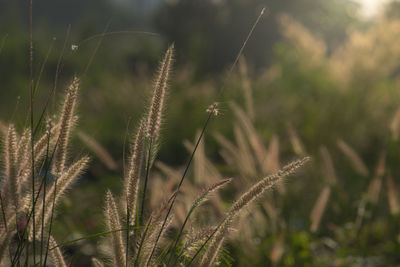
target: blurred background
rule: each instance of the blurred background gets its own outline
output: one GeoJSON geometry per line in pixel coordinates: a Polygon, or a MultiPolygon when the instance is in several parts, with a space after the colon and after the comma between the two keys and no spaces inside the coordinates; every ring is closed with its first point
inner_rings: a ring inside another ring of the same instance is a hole
{"type": "MultiPolygon", "coordinates": [[[[106,188],[120,193],[122,184],[124,139],[128,143],[149,103],[157,65],[168,45],[174,42],[176,50],[174,68],[170,85],[160,151],[154,170],[149,201],[154,208],[172,191],[186,161],[194,139],[207,117],[206,108],[215,101],[219,102],[219,115],[214,118],[207,131],[202,149],[197,157],[188,182],[187,197],[194,199],[191,189],[199,189],[221,177],[234,177],[234,183],[209,205],[215,207],[214,223],[234,198],[258,179],[302,155],[310,155],[313,159],[312,164],[277,188],[256,205],[251,207],[240,224],[227,245],[221,266],[397,266],[400,262],[400,102],[400,1],[382,0],[280,0],[117,0],[55,1],[33,1],[34,78],[37,89],[34,108],[37,119],[49,93],[56,83],[56,95],[51,98],[49,113],[59,110],[64,91],[74,74],[82,78],[78,109],[80,116],[73,140],[71,156],[89,153],[94,157],[90,169],[71,190],[60,207],[54,226],[55,235],[60,242],[102,231],[104,227],[102,208],[106,188]],[[228,71],[250,29],[263,7],[268,8],[250,39],[237,66],[227,80],[228,71]],[[222,98],[216,99],[222,85],[225,89],[222,98]]],[[[5,124],[13,121],[21,131],[26,125],[29,108],[29,32],[28,1],[0,1],[0,120],[5,124]]],[[[65,251],[74,266],[85,266],[92,255],[98,255],[102,250],[103,238],[96,238],[66,246],[65,251]]]]}

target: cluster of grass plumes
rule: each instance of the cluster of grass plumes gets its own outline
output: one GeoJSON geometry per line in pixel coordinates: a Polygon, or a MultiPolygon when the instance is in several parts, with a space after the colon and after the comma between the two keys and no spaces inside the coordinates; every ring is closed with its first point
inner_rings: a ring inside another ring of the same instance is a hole
{"type": "MultiPolygon", "coordinates": [[[[275,168],[275,174],[265,175],[263,167],[260,176],[265,176],[238,197],[228,212],[220,207],[221,220],[213,218],[215,225],[211,226],[198,225],[190,222],[193,215],[207,199],[234,179],[223,179],[221,174],[217,179],[208,179],[206,189],[193,188],[199,195],[190,203],[185,215],[177,223],[175,217],[176,200],[181,197],[182,187],[193,159],[196,171],[200,177],[202,167],[197,162],[202,159],[209,169],[214,168],[201,153],[196,155],[202,146],[202,140],[209,121],[220,113],[217,101],[206,109],[207,119],[194,144],[187,144],[191,155],[171,195],[154,210],[150,210],[148,186],[153,174],[152,169],[157,156],[167,88],[173,60],[174,46],[170,45],[162,61],[155,81],[153,95],[147,111],[140,121],[131,145],[131,149],[124,172],[124,186],[121,196],[115,196],[109,189],[105,195],[104,214],[106,231],[93,236],[105,235],[109,242],[108,248],[101,257],[92,258],[93,266],[164,266],[189,265],[213,266],[218,263],[223,245],[239,214],[285,177],[291,174],[308,161],[308,157],[292,162],[281,169],[275,168]]],[[[1,186],[1,223],[5,230],[0,237],[0,262],[14,266],[22,264],[46,266],[50,262],[55,266],[68,266],[68,261],[61,252],[64,245],[75,241],[58,244],[52,236],[52,227],[55,208],[66,191],[86,168],[89,161],[89,157],[83,157],[70,164],[68,162],[68,149],[72,129],[77,120],[75,109],[79,86],[79,80],[75,77],[68,90],[59,116],[47,120],[44,134],[40,137],[35,138],[39,126],[24,130],[20,136],[13,125],[5,126],[7,130],[4,139],[4,173],[1,186]]],[[[268,153],[262,150],[260,140],[251,140],[261,165],[268,153]]],[[[250,124],[243,123],[245,131],[253,131],[250,124]]]]}
{"type": "MultiPolygon", "coordinates": [[[[205,226],[192,226],[189,232],[185,229],[192,215],[201,204],[209,198],[207,197],[233,180],[225,179],[215,180],[201,192],[191,205],[183,221],[177,226],[173,212],[175,200],[180,197],[181,189],[190,162],[169,198],[161,204],[159,208],[151,212],[146,208],[148,200],[146,196],[148,182],[153,174],[151,171],[157,152],[159,132],[162,121],[168,79],[173,57],[173,46],[170,46],[161,62],[154,88],[152,100],[147,114],[139,123],[135,137],[132,142],[130,155],[127,161],[128,168],[125,172],[123,194],[116,198],[109,190],[106,195],[104,211],[109,242],[109,248],[104,258],[104,263],[97,259],[93,259],[93,263],[98,266],[108,263],[113,266],[169,266],[199,264],[203,266],[212,266],[216,264],[224,241],[234,223],[234,219],[250,204],[259,198],[267,190],[273,186],[284,177],[292,173],[308,161],[307,157],[289,164],[275,174],[267,176],[244,192],[232,206],[231,210],[226,213],[222,221],[205,231],[205,226]],[[178,229],[174,235],[169,234],[171,225],[178,229]]],[[[217,104],[213,104],[208,112],[210,117],[216,115],[217,104]]],[[[194,155],[199,146],[200,140],[197,144],[191,147],[194,155]]]]}
{"type": "Polygon", "coordinates": [[[59,248],[51,250],[50,248],[56,246],[56,242],[51,234],[55,208],[68,189],[86,168],[90,159],[85,156],[68,165],[68,150],[71,131],[77,119],[75,108],[79,86],[79,78],[75,78],[66,93],[65,101],[58,117],[54,116],[47,120],[44,133],[40,136],[36,137],[39,128],[25,128],[20,136],[13,124],[9,124],[4,134],[4,149],[2,155],[4,164],[1,179],[1,210],[0,261],[2,265],[9,265],[16,266],[25,263],[29,265],[37,264],[46,265],[50,254],[54,266],[66,266],[59,248]]]}

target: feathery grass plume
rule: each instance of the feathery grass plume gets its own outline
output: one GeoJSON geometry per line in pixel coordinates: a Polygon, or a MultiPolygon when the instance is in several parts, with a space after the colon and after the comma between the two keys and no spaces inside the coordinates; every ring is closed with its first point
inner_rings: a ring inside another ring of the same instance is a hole
{"type": "Polygon", "coordinates": [[[2,267],[4,263],[3,260],[4,258],[6,253],[8,252],[7,247],[9,246],[10,240],[10,232],[8,231],[4,231],[4,232],[0,237],[0,264],[2,267]]]}
{"type": "Polygon", "coordinates": [[[189,217],[192,211],[199,206],[205,201],[206,201],[208,196],[214,192],[218,190],[225,185],[231,182],[232,180],[231,178],[227,178],[217,182],[211,185],[202,191],[193,203],[191,208],[188,214],[188,218],[189,217]]]}
{"type": "Polygon", "coordinates": [[[353,167],[360,175],[364,176],[368,176],[369,172],[367,167],[358,154],[357,154],[353,148],[352,148],[346,143],[342,140],[340,138],[337,142],[337,145],[344,154],[349,160],[353,167]]]}
{"type": "MultiPolygon", "coordinates": [[[[203,181],[209,177],[206,175],[205,164],[206,158],[205,153],[204,138],[199,144],[197,149],[197,153],[194,156],[194,165],[193,163],[194,179],[198,182],[205,182],[203,181]]],[[[194,147],[194,145],[188,140],[184,140],[184,145],[189,152],[193,151],[194,147]]],[[[197,140],[200,134],[200,132],[196,130],[195,140],[197,140]]],[[[181,175],[179,174],[178,178],[181,175]]]]}
{"type": "Polygon", "coordinates": [[[378,162],[375,169],[375,173],[373,178],[368,187],[367,193],[366,195],[366,199],[368,202],[376,205],[378,202],[382,186],[382,181],[384,174],[385,176],[386,161],[386,157],[384,153],[382,153],[379,158],[378,162]]]}
{"type": "Polygon", "coordinates": [[[159,134],[164,104],[166,90],[169,76],[173,58],[174,44],[172,44],[168,49],[160,65],[158,76],[155,83],[153,95],[149,113],[147,121],[147,137],[156,140],[159,134]]]}
{"type": "Polygon", "coordinates": [[[25,129],[18,143],[17,152],[17,158],[16,162],[18,166],[18,169],[17,172],[19,176],[20,170],[22,167],[22,163],[27,156],[29,152],[29,147],[31,135],[29,127],[28,129],[25,129]]]}
{"type": "Polygon", "coordinates": [[[285,230],[281,231],[277,239],[275,240],[270,253],[270,257],[272,264],[272,266],[278,266],[281,259],[284,253],[285,249],[285,230]]]}
{"type": "Polygon", "coordinates": [[[233,103],[230,104],[232,110],[233,110],[234,114],[238,121],[241,126],[245,132],[247,136],[253,150],[255,154],[257,160],[260,166],[262,166],[267,152],[263,145],[263,144],[256,132],[250,120],[245,113],[237,104],[233,103]]]}
{"type": "Polygon", "coordinates": [[[125,257],[126,253],[125,249],[126,249],[123,239],[121,231],[114,231],[120,229],[121,229],[121,224],[120,217],[117,205],[111,192],[108,190],[106,194],[105,207],[105,211],[106,223],[109,231],[113,231],[109,236],[111,241],[112,247],[113,264],[116,266],[122,267],[126,265],[126,261],[125,257]]]}
{"type": "Polygon", "coordinates": [[[279,158],[280,154],[279,152],[280,146],[279,138],[277,135],[273,135],[269,143],[266,156],[265,158],[265,162],[262,166],[262,171],[265,173],[273,173],[277,172],[280,168],[280,162],[279,158]]]}
{"type": "Polygon", "coordinates": [[[113,170],[113,171],[117,170],[118,166],[118,165],[114,159],[107,150],[92,137],[82,131],[77,131],[77,135],[81,140],[97,157],[109,170],[113,170]]]}
{"type": "Polygon", "coordinates": [[[292,144],[293,150],[297,155],[303,156],[306,154],[304,146],[299,137],[292,124],[288,123],[287,124],[287,131],[288,131],[291,144],[292,144]]]}
{"type": "Polygon", "coordinates": [[[238,125],[236,123],[233,128],[234,132],[235,139],[238,149],[240,152],[241,161],[243,162],[243,166],[245,167],[244,172],[245,170],[245,176],[249,176],[253,177],[257,174],[256,163],[252,154],[247,141],[245,135],[238,125]]]}
{"type": "Polygon", "coordinates": [[[309,66],[319,66],[324,58],[326,54],[327,49],[326,45],[324,41],[311,34],[311,32],[302,25],[295,20],[290,16],[286,14],[281,14],[283,15],[278,16],[278,20],[283,30],[283,35],[294,43],[295,43],[297,49],[300,49],[307,53],[308,57],[308,62],[304,62],[309,66]]]}
{"type": "Polygon", "coordinates": [[[400,136],[400,107],[397,109],[393,118],[390,125],[390,129],[392,134],[392,139],[397,142],[400,136]]]}
{"type": "Polygon", "coordinates": [[[155,259],[154,255],[157,255],[161,249],[162,245],[161,244],[166,236],[168,230],[169,230],[170,226],[174,219],[173,215],[168,217],[166,222],[161,218],[156,222],[154,222],[154,225],[150,228],[151,232],[149,233],[145,243],[143,247],[143,254],[144,262],[143,266],[155,266],[155,259]],[[156,252],[153,255],[153,249],[156,252]],[[157,245],[156,243],[157,240],[157,245]]]}
{"type": "Polygon", "coordinates": [[[208,236],[211,236],[214,231],[215,231],[215,227],[208,226],[198,229],[193,229],[193,228],[189,230],[188,234],[185,235],[185,241],[182,248],[180,253],[175,260],[175,262],[179,262],[180,258],[183,256],[190,258],[196,253],[201,244],[205,242],[208,236]]]}
{"type": "MultiPolygon", "coordinates": [[[[221,180],[222,176],[218,170],[211,161],[207,158],[204,143],[204,138],[199,144],[196,153],[194,157],[194,167],[193,165],[194,173],[194,177],[196,184],[201,184],[201,185],[213,183],[216,180],[221,180]]],[[[196,147],[194,142],[198,139],[200,135],[200,131],[197,131],[193,143],[187,140],[184,141],[184,145],[186,149],[187,149],[189,153],[196,147]]],[[[178,176],[180,179],[180,172],[178,176]]]]}
{"type": "Polygon", "coordinates": [[[50,236],[50,240],[49,245],[50,243],[50,248],[54,248],[50,250],[50,254],[53,261],[54,266],[57,267],[67,267],[64,257],[60,248],[57,244],[53,237],[54,236],[50,236]]]}
{"type": "MultiPolygon", "coordinates": [[[[90,159],[89,157],[85,156],[76,162],[67,169],[54,183],[50,188],[46,194],[44,216],[44,225],[47,225],[51,216],[53,208],[53,200],[54,202],[54,206],[56,206],[61,198],[62,198],[67,190],[77,179],[82,172],[86,169],[90,159]]],[[[43,209],[40,205],[36,210],[36,221],[39,226],[40,221],[41,223],[43,209]]],[[[40,238],[41,232],[37,230],[36,234],[37,234],[36,238],[40,238]]],[[[30,233],[30,239],[32,240],[33,236],[31,235],[34,233],[30,233]]]]}
{"type": "Polygon", "coordinates": [[[8,127],[7,126],[5,122],[4,124],[4,122],[0,120],[0,133],[3,133],[1,134],[6,135],[8,131],[8,127]]]}
{"type": "Polygon", "coordinates": [[[391,174],[389,174],[386,179],[387,191],[387,195],[390,211],[390,213],[394,216],[399,214],[400,213],[400,209],[399,194],[395,183],[391,174]]]}
{"type": "MultiPolygon", "coordinates": [[[[179,231],[173,246],[172,249],[172,253],[174,253],[174,251],[183,233],[185,227],[193,211],[205,201],[206,201],[208,196],[222,187],[228,183],[229,183],[233,180],[230,178],[226,179],[224,179],[216,183],[215,183],[203,190],[193,203],[186,217],[184,222],[181,227],[179,231]]],[[[171,260],[171,258],[173,254],[171,254],[170,258],[171,260]]]]}
{"type": "MultiPolygon", "coordinates": [[[[49,143],[50,147],[54,147],[57,141],[59,128],[59,124],[53,125],[52,119],[48,119],[46,123],[47,124],[46,128],[50,128],[50,142],[48,142],[48,133],[45,133],[35,142],[34,147],[35,163],[40,164],[41,159],[44,157],[47,150],[48,143],[49,143]]],[[[21,180],[21,184],[26,184],[28,179],[31,177],[31,170],[32,172],[31,163],[31,159],[32,155],[29,151],[24,158],[22,163],[19,165],[21,166],[18,174],[21,180]]],[[[76,118],[73,119],[76,120],[76,118]]]]}
{"type": "Polygon", "coordinates": [[[238,150],[232,142],[222,135],[218,133],[216,133],[213,137],[217,140],[218,144],[224,148],[219,152],[222,158],[230,165],[236,166],[234,164],[238,164],[239,169],[243,169],[239,167],[241,167],[241,162],[239,159],[240,154],[238,150]]]}
{"type": "Polygon", "coordinates": [[[144,231],[136,243],[136,254],[134,258],[134,265],[135,267],[139,265],[141,261],[141,252],[144,246],[146,237],[147,237],[147,233],[149,229],[153,219],[151,215],[150,216],[146,224],[144,231]]]}
{"type": "Polygon", "coordinates": [[[67,156],[67,149],[69,141],[70,133],[74,120],[74,113],[77,96],[77,94],[79,87],[79,79],[75,76],[72,83],[69,87],[63,106],[61,114],[60,122],[60,126],[58,138],[58,144],[54,156],[53,173],[56,175],[60,175],[64,172],[67,156]]]}
{"type": "MultiPolygon", "coordinates": [[[[151,256],[152,249],[157,239],[157,235],[160,231],[162,227],[163,223],[163,217],[164,213],[168,208],[173,200],[178,194],[178,190],[175,190],[168,199],[163,201],[161,205],[157,211],[151,213],[150,217],[146,225],[145,231],[141,234],[140,238],[136,238],[136,245],[134,253],[136,253],[136,262],[148,264],[152,261],[151,256]]],[[[163,229],[158,238],[163,239],[168,228],[172,221],[171,216],[165,224],[163,229]]],[[[155,249],[158,249],[158,245],[155,249]]]]}
{"type": "Polygon", "coordinates": [[[327,177],[327,180],[330,185],[334,185],[337,183],[337,179],[334,167],[332,158],[328,150],[325,146],[321,146],[320,148],[320,152],[323,162],[323,173],[325,173],[327,177]]]}
{"type": "Polygon", "coordinates": [[[279,181],[283,178],[295,172],[299,168],[311,159],[308,157],[304,157],[303,159],[297,160],[285,166],[280,170],[276,173],[268,176],[264,178],[260,181],[254,185],[239,198],[232,206],[226,217],[220,225],[214,236],[210,239],[210,244],[204,254],[201,261],[201,266],[212,266],[217,258],[219,252],[218,250],[222,245],[225,235],[233,220],[244,208],[259,198],[265,191],[273,186],[279,181]]]}
{"type": "Polygon", "coordinates": [[[125,198],[127,201],[128,208],[130,215],[129,222],[134,225],[136,220],[136,214],[138,195],[138,191],[140,179],[141,171],[145,156],[145,143],[146,125],[143,119],[140,123],[135,139],[132,149],[132,153],[129,159],[129,168],[127,174],[125,175],[124,188],[125,198]]]}
{"type": "Polygon", "coordinates": [[[311,224],[310,229],[311,232],[316,232],[318,229],[321,220],[327,205],[331,192],[331,187],[327,184],[322,190],[315,203],[310,215],[311,224]]]}
{"type": "Polygon", "coordinates": [[[92,265],[95,267],[104,267],[103,261],[102,263],[99,259],[95,258],[90,259],[92,260],[92,265]]]}
{"type": "Polygon", "coordinates": [[[3,184],[3,190],[2,195],[5,196],[5,205],[7,208],[7,204],[11,199],[11,204],[16,211],[19,206],[19,197],[18,187],[19,189],[17,178],[18,180],[17,173],[17,139],[18,139],[16,131],[14,125],[10,124],[8,130],[4,145],[5,151],[4,155],[5,159],[5,170],[3,184]]]}
{"type": "MultiPolygon", "coordinates": [[[[27,185],[27,179],[31,178],[31,163],[30,142],[30,129],[25,129],[23,134],[18,143],[18,161],[17,160],[18,167],[18,171],[19,183],[23,185],[27,185]],[[26,150],[23,149],[25,143],[26,145],[26,150]],[[20,142],[23,137],[24,141],[20,142]],[[24,136],[28,136],[25,138],[24,136]],[[23,161],[19,161],[20,159],[23,161]]],[[[34,147],[35,163],[39,164],[41,159],[43,158],[47,149],[48,141],[48,136],[46,132],[35,142],[34,147]]],[[[50,142],[50,146],[54,146],[57,140],[59,127],[59,124],[53,125],[52,119],[48,119],[47,124],[52,124],[50,134],[51,137],[50,142]]],[[[4,123],[3,124],[6,129],[5,136],[7,135],[8,130],[8,126],[4,123]]],[[[76,115],[73,119],[73,124],[77,119],[76,115]]]]}

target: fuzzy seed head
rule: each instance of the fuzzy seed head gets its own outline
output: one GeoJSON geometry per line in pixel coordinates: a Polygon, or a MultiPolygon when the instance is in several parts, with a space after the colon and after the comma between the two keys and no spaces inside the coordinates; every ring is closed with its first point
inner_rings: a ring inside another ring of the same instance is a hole
{"type": "Polygon", "coordinates": [[[74,77],[73,81],[69,88],[67,92],[66,98],[64,102],[60,120],[60,127],[58,139],[58,143],[54,157],[53,173],[56,175],[61,175],[64,170],[66,162],[67,156],[67,150],[70,134],[71,128],[73,124],[74,120],[74,113],[77,95],[79,87],[79,79],[76,77],[74,77]]]}
{"type": "Polygon", "coordinates": [[[148,116],[147,127],[147,137],[152,139],[156,139],[159,134],[162,116],[167,85],[173,57],[174,45],[172,44],[168,49],[160,65],[159,70],[158,76],[155,83],[152,101],[149,112],[148,116]]]}

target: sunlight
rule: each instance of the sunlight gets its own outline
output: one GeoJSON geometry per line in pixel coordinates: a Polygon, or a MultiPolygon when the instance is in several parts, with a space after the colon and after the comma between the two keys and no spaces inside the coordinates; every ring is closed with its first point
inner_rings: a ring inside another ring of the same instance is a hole
{"type": "Polygon", "coordinates": [[[387,0],[357,0],[355,1],[361,5],[361,15],[364,17],[370,18],[373,17],[379,13],[379,12],[386,3],[390,1],[387,0]]]}

